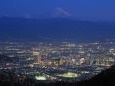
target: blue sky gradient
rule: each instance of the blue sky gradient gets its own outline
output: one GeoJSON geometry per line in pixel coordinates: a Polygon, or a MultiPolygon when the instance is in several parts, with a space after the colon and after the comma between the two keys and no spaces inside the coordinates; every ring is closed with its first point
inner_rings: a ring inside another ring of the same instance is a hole
{"type": "Polygon", "coordinates": [[[66,11],[70,13],[71,14],[73,18],[84,20],[103,21],[115,21],[115,0],[0,0],[0,16],[18,17],[27,17],[36,18],[40,15],[44,14],[57,7],[61,8],[66,11]]]}

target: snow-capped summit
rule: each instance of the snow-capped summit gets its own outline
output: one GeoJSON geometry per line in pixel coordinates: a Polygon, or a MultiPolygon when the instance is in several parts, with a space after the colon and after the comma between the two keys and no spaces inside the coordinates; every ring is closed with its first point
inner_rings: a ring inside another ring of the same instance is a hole
{"type": "Polygon", "coordinates": [[[53,17],[70,17],[71,16],[70,13],[69,13],[61,8],[57,8],[53,9],[50,13],[50,16],[53,17]]]}
{"type": "Polygon", "coordinates": [[[67,18],[71,16],[71,14],[61,8],[56,8],[40,16],[40,18],[67,18]]]}

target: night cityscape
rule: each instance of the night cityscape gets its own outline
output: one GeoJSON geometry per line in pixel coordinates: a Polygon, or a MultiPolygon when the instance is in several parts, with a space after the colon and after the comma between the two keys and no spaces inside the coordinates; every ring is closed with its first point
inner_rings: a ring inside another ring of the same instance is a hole
{"type": "Polygon", "coordinates": [[[101,72],[101,70],[104,70],[111,66],[115,63],[115,58],[114,60],[115,54],[115,41],[113,40],[111,41],[101,42],[85,43],[77,44],[66,42],[24,42],[26,43],[20,42],[0,42],[0,54],[7,55],[7,57],[3,61],[1,58],[0,67],[1,72],[4,69],[8,71],[15,70],[17,77],[21,74],[26,78],[27,77],[37,80],[42,80],[45,82],[67,81],[71,82],[75,81],[84,80],[88,79],[101,72]],[[8,60],[8,57],[11,58],[8,60]]]}
{"type": "Polygon", "coordinates": [[[98,0],[94,1],[90,0],[84,1],[86,0],[79,1],[61,0],[63,1],[55,0],[51,0],[45,1],[39,0],[31,1],[33,0],[15,1],[16,0],[9,1],[0,1],[0,86],[59,86],[114,86],[115,84],[114,79],[115,81],[115,12],[113,11],[115,7],[115,1],[113,0],[109,1],[105,0],[106,1],[98,0]]]}

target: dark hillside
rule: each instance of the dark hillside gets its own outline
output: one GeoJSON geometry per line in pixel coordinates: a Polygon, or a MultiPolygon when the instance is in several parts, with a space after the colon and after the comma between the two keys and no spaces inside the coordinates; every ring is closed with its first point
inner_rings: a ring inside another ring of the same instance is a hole
{"type": "Polygon", "coordinates": [[[81,86],[115,86],[115,65],[111,67],[110,68],[103,71],[101,73],[90,79],[85,81],[82,81],[78,84],[81,86]]]}

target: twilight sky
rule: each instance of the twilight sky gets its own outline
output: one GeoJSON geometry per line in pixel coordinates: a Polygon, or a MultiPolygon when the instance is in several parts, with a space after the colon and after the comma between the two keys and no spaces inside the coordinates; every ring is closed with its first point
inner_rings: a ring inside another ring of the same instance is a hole
{"type": "Polygon", "coordinates": [[[115,21],[115,0],[0,0],[0,18],[1,16],[18,17],[23,17],[38,18],[39,15],[46,14],[52,10],[57,7],[60,8],[61,8],[71,14],[73,18],[81,19],[82,20],[105,21],[109,20],[110,21],[115,21]]]}

